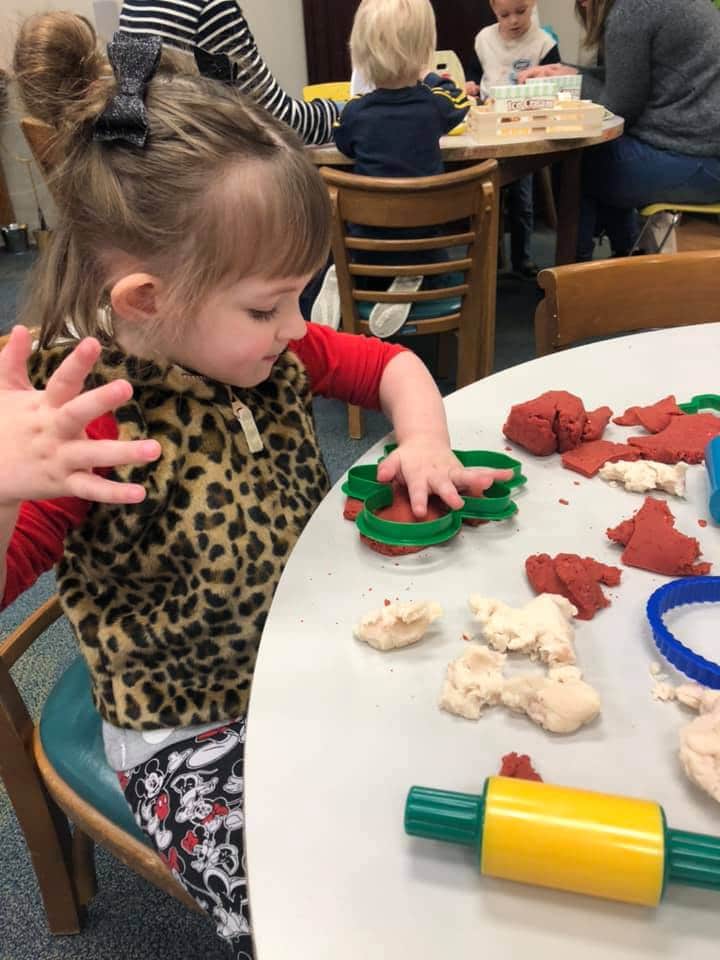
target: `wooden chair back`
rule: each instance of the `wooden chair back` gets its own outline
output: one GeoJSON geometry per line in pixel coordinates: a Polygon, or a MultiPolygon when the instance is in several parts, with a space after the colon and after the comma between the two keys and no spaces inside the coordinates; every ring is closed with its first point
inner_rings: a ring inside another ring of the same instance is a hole
{"type": "Polygon", "coordinates": [[[0,777],[6,789],[26,841],[44,904],[49,928],[54,934],[71,934],[80,932],[85,907],[95,894],[94,843],[100,843],[139,875],[174,896],[190,909],[199,913],[199,907],[180,885],[154,850],[123,831],[78,795],[56,772],[44,753],[39,731],[9,670],[40,635],[63,614],[59,599],[54,595],[43,604],[0,644],[0,777]],[[71,833],[68,820],[75,825],[71,833]]]}
{"type": "MultiPolygon", "coordinates": [[[[358,176],[335,168],[320,168],[329,190],[332,210],[332,247],[340,294],[343,330],[352,333],[369,333],[368,322],[359,316],[358,303],[418,303],[460,299],[460,308],[428,319],[410,320],[414,335],[457,333],[457,388],[464,386],[492,372],[495,334],[495,299],[494,264],[498,218],[498,175],[496,162],[492,160],[438,176],[422,178],[378,178],[358,176]],[[361,278],[382,278],[389,283],[398,276],[439,276],[462,272],[462,282],[441,288],[420,290],[413,293],[364,289],[361,278]],[[412,262],[401,265],[383,265],[381,261],[401,252],[411,261],[413,252],[458,248],[463,251],[442,262],[412,262]],[[417,237],[395,239],[358,236],[347,229],[349,224],[391,231],[397,228],[416,228],[417,237]],[[359,262],[353,257],[358,251],[374,253],[374,264],[359,262]]],[[[351,407],[351,418],[357,416],[351,407]]]]}
{"type": "Polygon", "coordinates": [[[47,180],[59,162],[59,156],[55,140],[56,132],[53,127],[41,120],[29,116],[21,119],[20,124],[22,130],[35,161],[47,180]]]}
{"type": "Polygon", "coordinates": [[[541,356],[586,339],[642,330],[720,321],[720,249],[676,254],[672,256],[642,256],[555,267],[539,272],[538,282],[545,294],[535,313],[536,354],[541,356]]]}

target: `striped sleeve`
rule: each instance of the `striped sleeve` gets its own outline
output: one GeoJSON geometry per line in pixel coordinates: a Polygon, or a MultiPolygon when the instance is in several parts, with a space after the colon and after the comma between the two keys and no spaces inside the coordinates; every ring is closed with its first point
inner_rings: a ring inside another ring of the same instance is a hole
{"type": "Polygon", "coordinates": [[[292,127],[306,144],[317,144],[332,141],[332,126],[339,115],[338,105],[330,100],[317,99],[307,103],[290,97],[277,82],[260,54],[249,26],[236,0],[125,0],[120,19],[120,29],[126,32],[158,35],[167,43],[186,48],[195,46],[209,53],[225,53],[239,64],[237,84],[242,92],[250,96],[275,116],[292,127]]]}

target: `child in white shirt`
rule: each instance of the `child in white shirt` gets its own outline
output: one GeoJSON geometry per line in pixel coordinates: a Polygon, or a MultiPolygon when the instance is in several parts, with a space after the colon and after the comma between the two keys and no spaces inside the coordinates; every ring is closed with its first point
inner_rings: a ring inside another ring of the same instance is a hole
{"type": "MultiPolygon", "coordinates": [[[[466,88],[467,94],[487,99],[493,86],[515,83],[520,72],[531,67],[560,61],[559,47],[551,35],[539,26],[535,0],[490,0],[490,5],[498,22],[481,30],[475,38],[475,60],[465,72],[469,78],[466,88]]],[[[513,270],[525,277],[535,277],[538,268],[531,259],[530,244],[534,224],[532,186],[532,175],[516,181],[508,188],[509,218],[511,237],[511,258],[513,270]]]]}

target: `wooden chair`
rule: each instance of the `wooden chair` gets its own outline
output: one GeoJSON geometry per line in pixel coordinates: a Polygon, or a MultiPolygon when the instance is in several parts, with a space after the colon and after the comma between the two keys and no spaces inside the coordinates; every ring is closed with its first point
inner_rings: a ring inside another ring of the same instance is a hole
{"type": "MultiPolygon", "coordinates": [[[[192,910],[200,911],[195,902],[178,883],[154,849],[133,833],[119,826],[88,799],[115,791],[114,801],[123,801],[115,774],[104,761],[99,717],[91,706],[88,671],[80,657],[65,671],[48,698],[38,724],[34,723],[9,670],[43,632],[63,614],[57,595],[46,601],[0,644],[0,776],[11,800],[29,850],[45,907],[49,929],[57,935],[80,932],[85,907],[97,891],[93,855],[95,842],[103,845],[135,872],[172,895],[192,910]],[[56,759],[62,751],[63,763],[70,762],[75,751],[95,754],[83,770],[72,771],[83,784],[83,797],[56,768],[56,759]],[[75,741],[61,745],[61,738],[79,733],[75,741]],[[102,775],[92,780],[86,773],[96,767],[102,775]],[[71,834],[68,820],[75,825],[71,834]]],[[[132,817],[128,808],[126,821],[132,829],[132,817]]]]}
{"type": "MultiPolygon", "coordinates": [[[[474,166],[428,178],[369,178],[326,167],[320,171],[327,184],[332,208],[332,247],[340,294],[343,331],[351,333],[368,333],[368,315],[374,302],[414,304],[400,335],[457,334],[457,387],[462,387],[492,372],[494,356],[496,276],[496,241],[498,225],[498,183],[496,162],[491,160],[474,166]],[[367,290],[358,285],[358,278],[384,278],[389,281],[398,276],[439,276],[462,271],[462,282],[438,289],[420,290],[414,293],[367,290]],[[449,261],[392,266],[358,263],[351,258],[356,251],[369,251],[381,255],[459,247],[465,251],[449,261]],[[427,236],[410,239],[372,239],[348,234],[348,223],[375,228],[429,228],[427,236]],[[438,237],[437,227],[442,227],[448,232],[438,237]]],[[[360,409],[349,405],[349,436],[358,439],[363,433],[360,409]]]]}
{"type": "Polygon", "coordinates": [[[642,330],[720,321],[720,250],[680,253],[673,256],[646,256],[615,259],[550,268],[539,272],[538,281],[545,294],[536,311],[535,318],[536,354],[541,356],[586,339],[642,330]]]}
{"type": "Polygon", "coordinates": [[[28,116],[21,119],[20,126],[33,156],[35,160],[46,179],[50,177],[53,170],[57,165],[59,161],[56,145],[54,141],[55,131],[53,127],[41,120],[28,116]]]}
{"type": "MultiPolygon", "coordinates": [[[[9,670],[39,636],[63,614],[57,595],[46,601],[0,644],[0,775],[24,834],[44,904],[49,928],[55,934],[79,933],[85,909],[97,890],[94,866],[94,843],[100,843],[135,872],[172,895],[190,909],[200,912],[196,903],[178,883],[161,858],[136,827],[116,777],[104,758],[100,719],[91,701],[88,669],[80,657],[60,677],[42,709],[39,723],[35,723],[9,670]]],[[[0,338],[0,350],[6,343],[7,335],[0,338]]]]}

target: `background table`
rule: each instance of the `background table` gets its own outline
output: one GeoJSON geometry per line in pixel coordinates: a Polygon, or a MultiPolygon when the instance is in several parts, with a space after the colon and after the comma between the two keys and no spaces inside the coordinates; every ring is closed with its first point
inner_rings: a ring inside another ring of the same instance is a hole
{"type": "MultiPolygon", "coordinates": [[[[447,662],[464,652],[463,633],[476,633],[466,599],[473,592],[521,605],[533,596],[524,576],[524,558],[533,553],[577,552],[619,565],[620,549],[609,542],[604,532],[639,509],[643,497],[563,469],[557,456],[543,459],[521,454],[529,484],[518,497],[519,515],[508,522],[465,530],[451,543],[393,561],[361,545],[355,527],[341,518],[343,497],[337,485],[318,509],[291,556],[267,622],[252,690],[246,768],[249,878],[259,960],[367,960],[372,957],[423,960],[517,960],[522,957],[562,960],[717,960],[720,934],[720,894],[674,886],[656,911],[480,877],[470,849],[405,837],[402,822],[405,795],[412,783],[478,793],[486,775],[498,772],[501,756],[511,750],[528,753],[547,782],[650,798],[662,804],[673,827],[720,835],[720,807],[685,778],[677,758],[680,728],[693,716],[675,704],[658,704],[651,699],[650,662],[657,659],[643,616],[647,596],[667,578],[626,567],[610,607],[576,628],[578,664],[601,695],[603,711],[598,721],[569,737],[552,736],[503,708],[492,708],[476,723],[452,716],[436,707],[447,662]],[[440,600],[446,613],[419,645],[393,653],[380,653],[352,638],[352,625],[387,598],[440,600]]],[[[552,355],[486,378],[446,398],[452,441],[457,448],[504,449],[501,426],[509,406],[551,388],[565,388],[582,396],[588,409],[607,403],[619,414],[629,404],[652,402],[673,390],[679,400],[718,389],[720,323],[626,337],[552,355]]],[[[687,502],[668,497],[680,530],[699,539],[705,556],[720,574],[720,539],[713,523],[701,530],[697,518],[708,516],[704,466],[690,467],[687,502]]],[[[642,431],[610,425],[609,439],[642,431]]],[[[537,669],[520,657],[520,669],[537,669]]]]}
{"type": "MultiPolygon", "coordinates": [[[[528,140],[509,138],[501,143],[482,144],[466,134],[442,137],[440,142],[443,159],[448,167],[461,164],[476,163],[489,158],[497,159],[499,167],[499,186],[505,186],[529,174],[555,163],[560,165],[559,186],[557,204],[558,220],[556,254],[556,264],[575,262],[579,213],[581,157],[585,148],[616,139],[623,134],[624,120],[613,115],[603,123],[603,132],[597,137],[555,140],[528,140]]],[[[308,147],[312,161],[318,165],[340,166],[349,165],[353,162],[332,145],[308,147]]]]}

